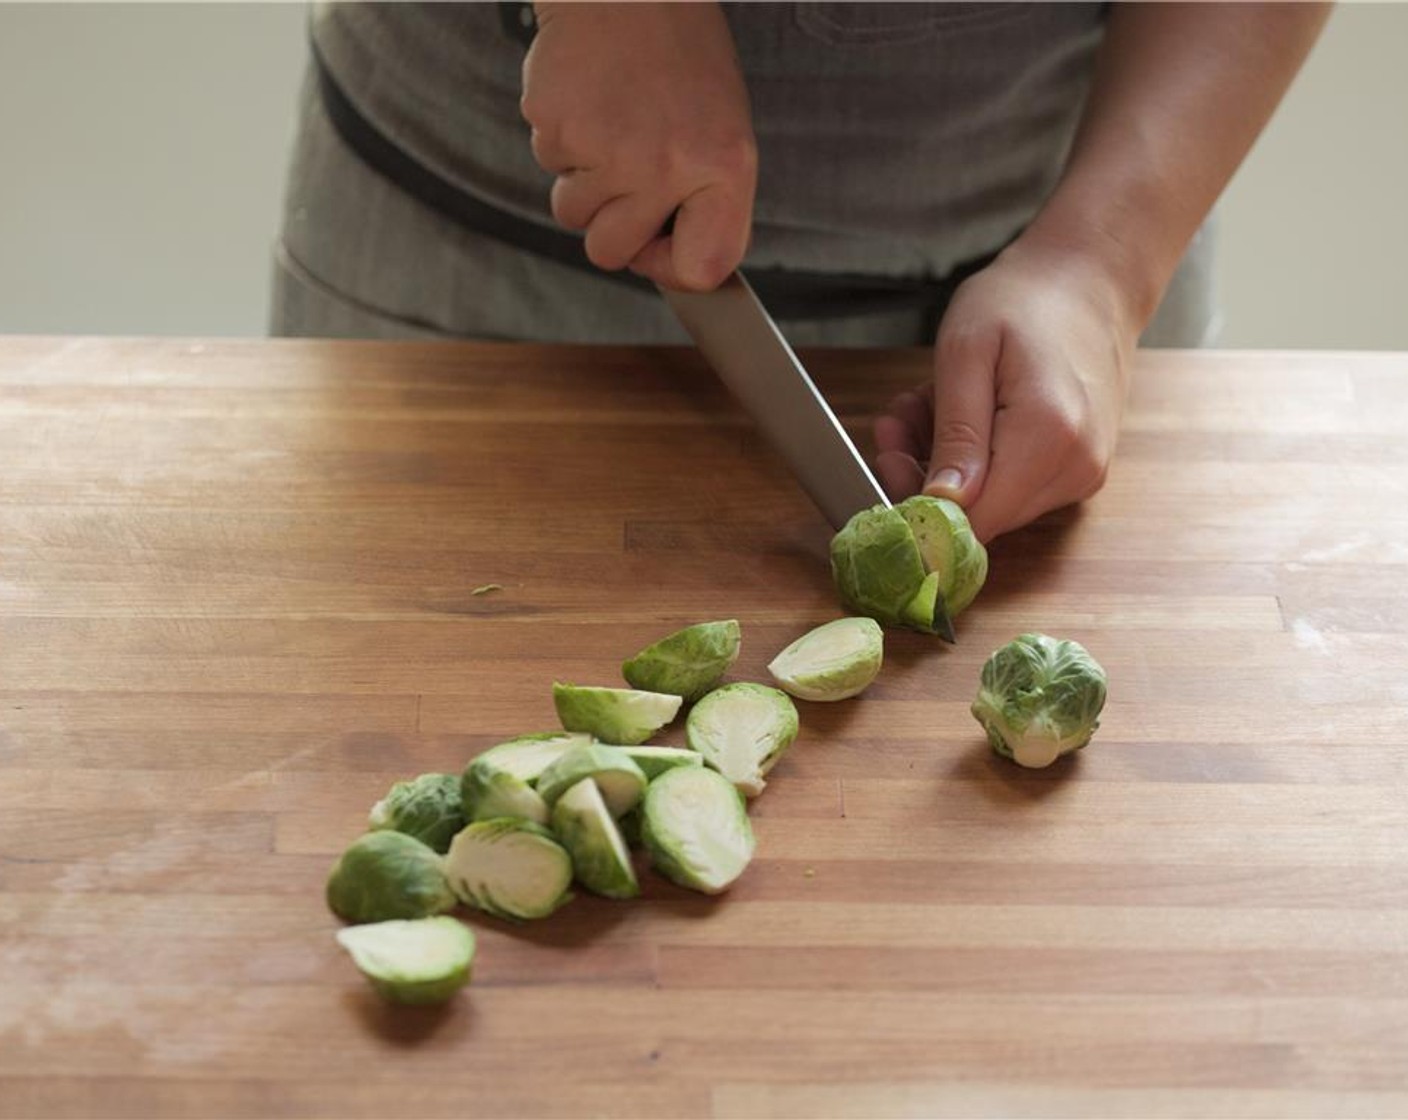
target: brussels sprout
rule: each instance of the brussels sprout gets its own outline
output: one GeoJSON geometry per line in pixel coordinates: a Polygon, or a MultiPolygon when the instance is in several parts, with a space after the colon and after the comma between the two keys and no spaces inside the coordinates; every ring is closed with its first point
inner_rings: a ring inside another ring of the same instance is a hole
{"type": "Polygon", "coordinates": [[[634,746],[621,748],[641,769],[647,781],[651,781],[668,770],[678,766],[701,766],[704,760],[699,753],[691,749],[663,746],[634,746]]]}
{"type": "Polygon", "coordinates": [[[568,852],[540,825],[520,819],[502,818],[470,824],[455,837],[444,860],[445,877],[454,893],[463,903],[507,920],[525,920],[546,917],[569,900],[573,866],[568,852]]]}
{"type": "Polygon", "coordinates": [[[798,716],[791,699],[778,689],[759,684],[741,682],[724,686],[710,693],[693,707],[686,722],[686,733],[690,747],[700,753],[707,764],[718,771],[748,797],[758,796],[765,786],[764,777],[793,741],[798,731],[798,716]]]}
{"type": "Polygon", "coordinates": [[[442,913],[455,907],[455,898],[447,884],[440,855],[423,842],[401,832],[385,830],[366,833],[351,844],[334,865],[326,885],[326,901],[332,911],[347,921],[357,923],[376,922],[397,918],[421,918],[442,913]]]}
{"type": "Polygon", "coordinates": [[[1039,768],[1049,765],[1058,757],[1086,746],[1098,726],[1098,718],[1106,698],[1106,676],[1103,669],[1079,643],[1035,633],[1021,635],[993,653],[982,668],[980,687],[970,711],[984,728],[993,750],[1025,767],[1039,768]]]}
{"type": "Polygon", "coordinates": [[[567,730],[587,733],[604,742],[625,745],[638,745],[674,719],[683,701],[680,696],[655,692],[599,687],[586,687],[554,683],[553,690],[554,703],[560,719],[567,730]]]}
{"type": "Polygon", "coordinates": [[[476,758],[492,764],[495,769],[506,771],[521,780],[531,785],[535,784],[541,773],[571,747],[591,743],[592,737],[587,734],[560,730],[519,736],[490,748],[476,758]]]}
{"type": "Polygon", "coordinates": [[[570,855],[577,880],[591,891],[610,898],[623,899],[638,896],[639,887],[629,852],[597,785],[592,779],[586,777],[560,796],[552,809],[552,829],[570,855]]]}
{"type": "Polygon", "coordinates": [[[474,933],[457,919],[450,917],[432,917],[418,920],[392,920],[341,929],[335,936],[380,995],[391,1002],[418,1005],[444,1002],[469,982],[475,949],[474,933]]]}
{"type": "Polygon", "coordinates": [[[623,664],[621,673],[632,688],[676,695],[687,701],[696,701],[716,685],[738,656],[741,638],[739,623],[735,620],[695,624],[672,634],[649,646],[623,664]]]}
{"type": "Polygon", "coordinates": [[[641,832],[641,804],[639,804],[621,817],[616,823],[620,834],[627,847],[633,849],[642,847],[641,832]]]}
{"type": "Polygon", "coordinates": [[[508,770],[496,768],[493,757],[487,754],[471,761],[465,770],[462,779],[462,800],[466,819],[471,822],[507,817],[523,819],[546,825],[549,818],[549,809],[543,798],[525,781],[508,770]]]}
{"type": "Polygon", "coordinates": [[[894,508],[876,506],[856,514],[832,539],[830,552],[833,577],[842,601],[853,610],[885,624],[932,632],[952,640],[952,618],[973,601],[987,574],[986,552],[972,533],[962,508],[947,500],[917,494],[894,508]]]}
{"type": "Polygon", "coordinates": [[[883,633],[878,623],[867,617],[847,617],[830,622],[813,629],[787,646],[768,666],[769,672],[785,691],[797,698],[815,701],[835,701],[855,696],[871,684],[880,671],[883,657],[883,633]]]}
{"type": "Polygon", "coordinates": [[[840,595],[847,606],[886,625],[913,625],[904,619],[902,612],[919,591],[926,574],[917,544],[906,520],[897,510],[882,505],[856,513],[831,541],[830,554],[833,576],[840,595]]]}
{"type": "Polygon", "coordinates": [[[737,880],[750,861],[755,849],[755,840],[742,797],[728,780],[709,768],[680,768],[667,772],[648,786],[641,813],[641,837],[655,868],[678,885],[710,894],[721,893],[737,880]]]}
{"type": "Polygon", "coordinates": [[[591,778],[595,780],[613,817],[618,818],[638,803],[646,785],[646,776],[623,748],[597,743],[586,746],[578,746],[569,751],[543,773],[538,782],[538,791],[550,807],[569,789],[585,778],[591,778]]]}
{"type": "Polygon", "coordinates": [[[965,512],[951,500],[924,495],[914,495],[896,506],[913,533],[926,571],[940,575],[938,592],[950,617],[955,619],[969,606],[984,584],[988,569],[987,551],[973,533],[965,512]]]}
{"type": "Polygon", "coordinates": [[[369,814],[368,827],[372,830],[392,830],[406,834],[422,841],[439,853],[446,851],[452,837],[466,824],[461,799],[459,775],[432,773],[394,784],[384,798],[375,804],[369,814]]]}

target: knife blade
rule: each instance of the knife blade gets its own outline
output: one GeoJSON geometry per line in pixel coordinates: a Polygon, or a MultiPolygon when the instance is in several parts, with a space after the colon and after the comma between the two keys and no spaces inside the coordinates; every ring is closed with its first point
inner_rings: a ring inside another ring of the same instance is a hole
{"type": "Polygon", "coordinates": [[[705,358],[786,462],[807,494],[835,529],[840,529],[857,511],[890,502],[838,419],[744,277],[736,272],[711,292],[683,292],[661,288],[661,292],[705,358]]]}

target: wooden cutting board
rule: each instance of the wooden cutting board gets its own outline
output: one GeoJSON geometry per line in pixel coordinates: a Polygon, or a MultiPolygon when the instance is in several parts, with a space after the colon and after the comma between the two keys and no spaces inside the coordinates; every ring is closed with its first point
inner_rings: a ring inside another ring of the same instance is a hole
{"type": "MultiPolygon", "coordinates": [[[[337,947],[321,894],[327,868],[392,780],[458,767],[500,738],[554,726],[551,681],[617,684],[620,660],[681,624],[735,616],[745,635],[735,678],[756,680],[783,643],[838,612],[825,560],[830,531],[689,351],[458,345],[9,339],[0,340],[0,1116],[473,1116],[1408,1115],[1408,355],[1142,354],[1118,460],[1102,495],[995,544],[991,579],[950,649],[916,634],[893,634],[880,680],[855,702],[801,705],[802,734],[753,808],[759,856],[728,897],[708,900],[646,875],[643,899],[619,904],[582,895],[551,920],[518,928],[466,914],[481,938],[473,987],[441,1011],[381,1006],[337,947]],[[967,709],[987,653],[1024,629],[1077,638],[1109,669],[1110,701],[1096,742],[1074,762],[1028,773],[992,757],[967,709]]],[[[855,429],[888,395],[924,379],[924,351],[811,354],[818,381],[855,429]]]]}

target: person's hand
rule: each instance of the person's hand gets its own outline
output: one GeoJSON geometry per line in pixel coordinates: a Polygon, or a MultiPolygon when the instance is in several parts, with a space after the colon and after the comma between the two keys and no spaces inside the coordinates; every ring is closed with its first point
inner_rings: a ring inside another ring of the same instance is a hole
{"type": "Polygon", "coordinates": [[[961,284],[942,320],[934,352],[934,380],[916,391],[901,394],[876,421],[877,471],[887,492],[896,499],[922,492],[955,500],[966,509],[976,534],[984,541],[1024,525],[1048,511],[1088,498],[1102,486],[1114,449],[1127,386],[1128,368],[1140,328],[1114,276],[1077,252],[1061,246],[1025,243],[1020,238],[990,266],[961,284]]]}
{"type": "Polygon", "coordinates": [[[718,286],[741,261],[749,242],[758,157],[747,95],[726,19],[716,3],[539,4],[537,34],[524,62],[521,111],[532,128],[532,149],[537,162],[556,178],[551,194],[552,214],[565,228],[585,230],[585,250],[593,264],[611,271],[627,267],[669,288],[704,290],[718,286]]]}

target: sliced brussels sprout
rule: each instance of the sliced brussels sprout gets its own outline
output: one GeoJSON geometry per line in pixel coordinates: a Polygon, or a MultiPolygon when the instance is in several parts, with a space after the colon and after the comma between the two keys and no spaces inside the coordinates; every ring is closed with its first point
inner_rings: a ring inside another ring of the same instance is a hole
{"type": "Polygon", "coordinates": [[[475,948],[474,932],[453,917],[433,917],[418,920],[392,920],[345,928],[337,932],[336,937],[379,995],[391,1002],[418,1005],[444,1002],[470,981],[475,948]]]}
{"type": "Polygon", "coordinates": [[[901,615],[905,625],[912,629],[943,634],[952,638],[952,627],[939,592],[940,578],[938,573],[932,571],[924,579],[914,597],[902,608],[901,615]]]}
{"type": "Polygon", "coordinates": [[[445,877],[455,895],[464,903],[492,915],[510,920],[527,920],[546,917],[569,900],[573,866],[568,852],[540,825],[517,818],[502,818],[470,824],[455,837],[445,858],[445,877]]]}
{"type": "Polygon", "coordinates": [[[682,703],[681,696],[649,691],[573,685],[554,683],[553,696],[558,716],[567,730],[586,733],[606,743],[625,745],[639,745],[675,718],[682,703]]]}
{"type": "Polygon", "coordinates": [[[735,619],[691,625],[656,642],[625,662],[622,667],[623,676],[632,688],[680,696],[687,701],[697,700],[714,687],[735,661],[739,653],[741,633],[739,624],[735,619]]]}
{"type": "Polygon", "coordinates": [[[787,646],[768,666],[768,670],[784,691],[797,698],[812,701],[835,701],[855,696],[871,684],[881,669],[883,657],[883,631],[876,621],[867,617],[847,617],[824,624],[811,630],[787,646]]]}
{"type": "Polygon", "coordinates": [[[638,896],[640,889],[628,849],[596,783],[589,777],[578,782],[559,797],[552,809],[552,829],[570,855],[577,880],[589,890],[609,898],[622,899],[638,896]]]}
{"type": "Polygon", "coordinates": [[[1106,699],[1107,681],[1103,667],[1076,641],[1056,639],[1040,633],[1022,634],[993,653],[982,668],[979,691],[970,711],[983,727],[993,750],[1025,767],[1040,768],[1087,745],[1099,724],[1099,716],[1106,699]]]}
{"type": "Polygon", "coordinates": [[[496,769],[505,771],[531,785],[535,784],[541,773],[571,747],[590,743],[593,737],[583,733],[560,730],[519,736],[492,747],[480,754],[476,759],[491,763],[496,769]]]}
{"type": "Polygon", "coordinates": [[[693,707],[686,722],[686,733],[690,747],[702,755],[705,762],[734,784],[743,795],[755,798],[765,787],[764,777],[795,739],[798,731],[798,716],[791,699],[778,689],[748,681],[724,686],[708,694],[693,707]]]}
{"type": "Polygon", "coordinates": [[[390,919],[422,918],[442,913],[455,907],[455,897],[447,884],[440,856],[425,843],[401,832],[383,830],[366,833],[353,842],[336,861],[326,884],[326,901],[331,910],[346,921],[357,923],[377,922],[390,919]]]}
{"type": "Polygon", "coordinates": [[[635,849],[642,847],[641,832],[641,803],[623,815],[616,823],[621,836],[628,848],[635,849]]]}
{"type": "Polygon", "coordinates": [[[962,507],[948,500],[917,494],[894,508],[876,506],[855,515],[831,540],[832,574],[843,602],[853,610],[885,624],[923,630],[953,641],[952,618],[971,603],[987,576],[987,554],[972,532],[962,507]]]}
{"type": "Polygon", "coordinates": [[[971,603],[985,583],[988,569],[988,556],[985,548],[973,533],[966,514],[961,507],[951,500],[927,495],[914,495],[896,506],[913,533],[926,571],[939,574],[939,595],[950,617],[956,619],[971,603]]]}
{"type": "Polygon", "coordinates": [[[641,838],[655,868],[672,881],[684,887],[710,894],[720,894],[736,881],[749,864],[755,849],[755,840],[742,797],[727,779],[709,768],[678,768],[668,771],[649,785],[641,812],[641,838]]]}
{"type": "Polygon", "coordinates": [[[466,823],[460,794],[460,776],[452,774],[429,773],[420,775],[413,779],[395,783],[384,797],[374,805],[369,814],[368,828],[375,831],[388,830],[400,832],[420,840],[439,853],[446,851],[452,838],[466,823]]]}
{"type": "Polygon", "coordinates": [[[699,753],[691,749],[665,746],[634,746],[621,748],[641,769],[648,781],[652,781],[666,771],[677,766],[701,766],[704,760],[699,753]]]}
{"type": "Polygon", "coordinates": [[[597,743],[574,747],[544,772],[538,783],[538,791],[550,807],[569,789],[585,778],[591,778],[595,780],[613,817],[617,819],[637,804],[647,784],[645,775],[624,748],[597,743]]]}
{"type": "Polygon", "coordinates": [[[527,782],[506,769],[498,769],[490,752],[471,761],[465,770],[462,779],[462,801],[466,818],[471,822],[507,817],[523,819],[546,825],[549,819],[549,807],[540,794],[527,782]]]}

